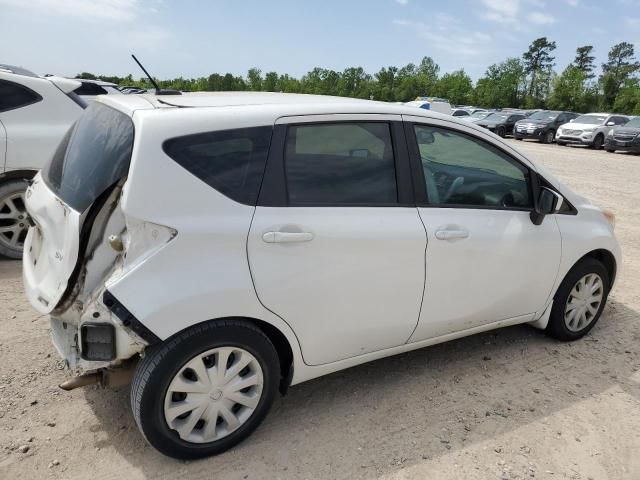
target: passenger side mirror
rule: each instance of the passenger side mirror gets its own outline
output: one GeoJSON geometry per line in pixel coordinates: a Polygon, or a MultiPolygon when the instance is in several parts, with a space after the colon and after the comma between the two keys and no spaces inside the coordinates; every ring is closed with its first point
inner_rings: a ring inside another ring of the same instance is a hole
{"type": "Polygon", "coordinates": [[[615,124],[615,122],[611,121],[610,121],[606,123],[606,126],[614,126],[615,124]]]}
{"type": "Polygon", "coordinates": [[[541,187],[535,208],[530,215],[531,220],[534,225],[540,225],[546,215],[548,215],[557,212],[560,208],[564,199],[560,194],[546,187],[541,187]]]}
{"type": "Polygon", "coordinates": [[[574,119],[570,119],[569,122],[570,123],[574,121],[574,119]]]}

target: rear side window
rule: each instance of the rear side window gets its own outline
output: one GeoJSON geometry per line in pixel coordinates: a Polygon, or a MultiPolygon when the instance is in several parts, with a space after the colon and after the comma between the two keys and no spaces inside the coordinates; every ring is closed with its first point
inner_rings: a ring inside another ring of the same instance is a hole
{"type": "Polygon", "coordinates": [[[238,202],[255,206],[270,145],[272,130],[271,126],[263,126],[203,133],[174,138],[164,142],[163,149],[167,155],[184,168],[204,182],[226,196],[238,202]]]}
{"type": "Polygon", "coordinates": [[[380,122],[365,122],[361,123],[341,123],[292,126],[288,129],[285,156],[285,169],[289,203],[304,205],[379,205],[394,204],[398,203],[394,158],[389,124],[380,122]]]}
{"type": "Polygon", "coordinates": [[[11,82],[0,80],[0,112],[3,112],[23,107],[41,101],[42,97],[33,91],[21,85],[11,82]]]}
{"type": "Polygon", "coordinates": [[[63,138],[50,162],[43,170],[43,177],[54,193],[75,210],[81,212],[85,210],[105,191],[128,173],[134,140],[134,128],[130,117],[116,110],[99,103],[94,103],[86,109],[74,126],[63,138]]]}
{"type": "Polygon", "coordinates": [[[77,88],[74,92],[78,95],[94,96],[109,93],[103,87],[97,84],[92,83],[88,82],[82,82],[81,86],[77,88]]]}

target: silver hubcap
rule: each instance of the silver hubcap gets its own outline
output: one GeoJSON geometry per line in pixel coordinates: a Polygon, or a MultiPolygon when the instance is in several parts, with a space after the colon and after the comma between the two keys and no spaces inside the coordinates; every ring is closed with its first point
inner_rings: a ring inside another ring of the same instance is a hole
{"type": "Polygon", "coordinates": [[[164,408],[165,419],[169,428],[176,431],[183,440],[195,443],[211,442],[223,438],[236,430],[250,418],[259,402],[263,391],[263,374],[259,363],[251,353],[236,347],[220,347],[201,353],[182,366],[170,384],[165,397],[164,408]]]}
{"type": "Polygon", "coordinates": [[[4,198],[0,198],[0,243],[14,250],[22,250],[27,231],[29,226],[26,219],[24,196],[24,192],[20,192],[10,194],[4,198]]]}
{"type": "Polygon", "coordinates": [[[565,324],[570,331],[576,332],[582,330],[593,322],[602,302],[604,291],[603,281],[600,276],[594,273],[590,273],[582,277],[574,286],[569,295],[565,308],[565,324]]]}

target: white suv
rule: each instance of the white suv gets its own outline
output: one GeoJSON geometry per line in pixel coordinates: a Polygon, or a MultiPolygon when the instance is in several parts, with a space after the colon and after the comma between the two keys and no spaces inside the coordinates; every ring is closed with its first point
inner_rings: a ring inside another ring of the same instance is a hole
{"type": "Polygon", "coordinates": [[[49,160],[64,134],[83,111],[86,103],[73,92],[82,85],[79,81],[54,76],[40,77],[25,69],[0,64],[0,254],[12,258],[21,258],[22,248],[28,225],[25,220],[24,201],[24,193],[27,181],[49,160]]]}
{"type": "Polygon", "coordinates": [[[69,365],[91,372],[64,382],[65,389],[96,383],[114,385],[133,378],[131,404],[137,424],[147,440],[161,452],[179,458],[196,458],[224,451],[250,434],[265,416],[278,390],[368,361],[503,326],[530,323],[562,341],[580,338],[594,326],[602,311],[620,263],[620,250],[613,233],[613,217],[588,203],[494,134],[467,122],[407,106],[331,97],[257,93],[102,96],[91,104],[27,191],[27,209],[33,223],[26,240],[23,274],[27,297],[39,313],[50,314],[53,342],[69,365]]]}
{"type": "Polygon", "coordinates": [[[558,145],[563,146],[570,144],[578,144],[587,145],[597,149],[603,148],[605,138],[610,130],[616,126],[623,125],[629,121],[628,116],[614,114],[602,113],[591,113],[578,116],[573,120],[558,127],[555,138],[558,145]]]}

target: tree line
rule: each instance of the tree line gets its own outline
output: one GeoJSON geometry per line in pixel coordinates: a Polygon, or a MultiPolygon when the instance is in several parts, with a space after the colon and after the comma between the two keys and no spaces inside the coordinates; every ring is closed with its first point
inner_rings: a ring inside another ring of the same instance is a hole
{"type": "MultiPolygon", "coordinates": [[[[631,114],[640,114],[640,63],[635,59],[634,45],[625,41],[611,47],[606,61],[601,64],[601,74],[596,76],[596,59],[593,46],[588,45],[577,47],[574,61],[558,74],[554,69],[556,43],[543,36],[533,41],[520,58],[513,57],[489,66],[484,74],[475,84],[463,69],[440,75],[440,66],[430,57],[424,57],[418,65],[411,63],[400,68],[392,66],[382,68],[377,73],[369,74],[361,67],[349,67],[341,72],[317,67],[299,78],[271,71],[264,74],[257,68],[250,68],[245,76],[214,73],[207,77],[158,80],[160,87],[188,91],[267,91],[332,95],[386,101],[408,101],[420,96],[434,96],[447,98],[454,105],[476,105],[488,108],[544,108],[585,112],[600,110],[631,114]]],[[[151,88],[149,81],[143,78],[137,80],[132,77],[98,76],[84,71],[77,78],[100,79],[123,85],[151,88]]]]}

